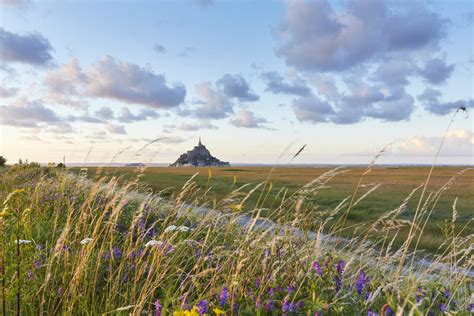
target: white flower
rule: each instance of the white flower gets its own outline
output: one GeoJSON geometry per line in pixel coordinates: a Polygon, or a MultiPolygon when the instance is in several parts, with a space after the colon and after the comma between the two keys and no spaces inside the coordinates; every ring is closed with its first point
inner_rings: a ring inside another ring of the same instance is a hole
{"type": "Polygon", "coordinates": [[[149,247],[158,245],[159,246],[163,245],[164,243],[161,241],[153,240],[148,241],[145,245],[145,247],[149,247]]]}
{"type": "Polygon", "coordinates": [[[25,240],[19,239],[21,240],[16,240],[15,243],[20,244],[28,244],[32,242],[31,240],[25,240]]]}
{"type": "Polygon", "coordinates": [[[177,230],[183,232],[187,232],[191,230],[189,227],[185,226],[181,226],[177,227],[177,230]]]}
{"type": "Polygon", "coordinates": [[[80,244],[84,245],[89,243],[93,241],[93,239],[88,237],[89,238],[86,238],[80,241],[80,244]]]}
{"type": "Polygon", "coordinates": [[[164,231],[165,233],[173,231],[177,229],[177,226],[175,225],[171,225],[167,227],[164,231]]]}

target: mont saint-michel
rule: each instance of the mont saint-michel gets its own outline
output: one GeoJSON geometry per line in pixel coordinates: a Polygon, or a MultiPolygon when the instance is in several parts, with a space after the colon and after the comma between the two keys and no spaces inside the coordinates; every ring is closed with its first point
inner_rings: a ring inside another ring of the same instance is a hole
{"type": "Polygon", "coordinates": [[[222,161],[215,157],[211,155],[210,151],[201,143],[201,138],[199,138],[198,145],[193,148],[193,149],[182,154],[174,163],[169,166],[172,167],[198,166],[230,166],[229,162],[222,161]]]}

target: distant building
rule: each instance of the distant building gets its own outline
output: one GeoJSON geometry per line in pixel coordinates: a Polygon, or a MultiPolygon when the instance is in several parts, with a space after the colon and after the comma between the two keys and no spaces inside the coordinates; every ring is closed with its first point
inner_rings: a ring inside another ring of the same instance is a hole
{"type": "Polygon", "coordinates": [[[170,165],[170,167],[203,166],[230,166],[230,163],[222,161],[211,155],[208,149],[201,143],[201,139],[199,137],[199,142],[197,146],[196,146],[191,150],[187,152],[182,154],[177,160],[177,161],[170,165]]]}

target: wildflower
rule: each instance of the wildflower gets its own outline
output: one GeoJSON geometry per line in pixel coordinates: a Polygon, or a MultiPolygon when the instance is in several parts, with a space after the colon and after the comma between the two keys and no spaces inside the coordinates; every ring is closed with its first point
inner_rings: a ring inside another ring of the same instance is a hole
{"type": "Polygon", "coordinates": [[[474,310],[474,303],[469,303],[467,307],[467,311],[469,312],[473,312],[474,310]]]}
{"type": "Polygon", "coordinates": [[[32,242],[31,240],[27,240],[19,239],[20,240],[16,240],[15,243],[18,244],[28,244],[32,242]]]}
{"type": "Polygon", "coordinates": [[[342,275],[344,272],[345,265],[345,261],[344,260],[340,260],[336,265],[336,270],[339,276],[343,276],[342,275]]]}
{"type": "Polygon", "coordinates": [[[164,233],[171,232],[177,229],[177,226],[175,225],[171,225],[167,227],[164,231],[164,233]]]}
{"type": "Polygon", "coordinates": [[[322,272],[318,261],[314,261],[312,267],[313,265],[313,268],[317,275],[318,274],[320,277],[322,274],[322,272]]]}
{"type": "Polygon", "coordinates": [[[27,274],[29,280],[31,280],[33,278],[34,274],[32,270],[29,270],[27,274]]]}
{"type": "Polygon", "coordinates": [[[297,311],[300,304],[292,303],[288,301],[288,297],[287,299],[286,297],[282,305],[282,312],[284,313],[291,312],[295,312],[297,311]]]}
{"type": "Polygon", "coordinates": [[[366,285],[367,281],[367,278],[363,270],[360,270],[359,274],[356,280],[356,288],[358,293],[361,294],[363,289],[366,285]]]}
{"type": "Polygon", "coordinates": [[[214,312],[216,316],[224,315],[225,313],[224,311],[218,308],[214,308],[213,311],[214,312]]]}
{"type": "Polygon", "coordinates": [[[115,258],[119,260],[121,259],[122,255],[120,248],[116,246],[114,246],[112,251],[114,258],[115,258]]]}
{"type": "Polygon", "coordinates": [[[162,306],[160,301],[159,299],[157,300],[152,304],[155,306],[155,312],[154,316],[161,316],[162,314],[162,306]]]}
{"type": "Polygon", "coordinates": [[[173,316],[199,316],[198,309],[195,305],[191,310],[187,310],[177,311],[173,312],[173,316]]]}
{"type": "Polygon", "coordinates": [[[294,284],[291,284],[291,285],[287,287],[287,291],[289,295],[290,294],[295,290],[295,288],[294,284]]]}
{"type": "Polygon", "coordinates": [[[35,269],[39,269],[41,266],[41,262],[37,259],[35,259],[33,263],[33,265],[35,269]]]}
{"type": "Polygon", "coordinates": [[[202,300],[197,304],[198,310],[199,315],[202,315],[207,314],[208,310],[208,305],[207,300],[202,300]]]}
{"type": "Polygon", "coordinates": [[[448,300],[449,300],[451,295],[451,291],[448,289],[447,288],[444,294],[444,295],[447,301],[448,300]]]}
{"type": "Polygon", "coordinates": [[[191,230],[192,229],[186,226],[180,226],[176,228],[178,231],[183,232],[187,232],[191,230]]]}
{"type": "Polygon", "coordinates": [[[274,311],[274,301],[275,300],[271,299],[267,301],[264,306],[266,311],[270,312],[274,311]]]}
{"type": "Polygon", "coordinates": [[[368,314],[368,316],[378,316],[378,313],[373,311],[369,309],[368,314]]]}
{"type": "Polygon", "coordinates": [[[222,289],[220,293],[219,302],[219,303],[221,307],[225,305],[228,299],[229,294],[228,289],[229,288],[225,287],[223,288],[222,289]]]}
{"type": "Polygon", "coordinates": [[[145,247],[149,247],[156,246],[156,245],[160,246],[164,244],[162,241],[152,240],[148,241],[145,245],[145,247]]]}
{"type": "Polygon", "coordinates": [[[393,313],[391,308],[389,304],[385,304],[382,308],[381,311],[381,315],[384,316],[391,316],[393,313]]]}
{"type": "Polygon", "coordinates": [[[447,307],[446,304],[442,303],[440,303],[439,306],[439,310],[443,312],[447,311],[447,307]]]}
{"type": "Polygon", "coordinates": [[[93,239],[88,237],[80,241],[81,246],[82,245],[85,245],[93,241],[93,239]]]}
{"type": "Polygon", "coordinates": [[[340,288],[341,290],[342,285],[342,281],[340,277],[338,276],[334,276],[334,278],[336,285],[336,292],[339,292],[340,288]]]}

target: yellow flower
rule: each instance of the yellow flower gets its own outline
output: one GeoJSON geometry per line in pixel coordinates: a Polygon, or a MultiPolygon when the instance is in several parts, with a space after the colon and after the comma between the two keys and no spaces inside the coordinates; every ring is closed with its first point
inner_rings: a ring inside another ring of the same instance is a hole
{"type": "Polygon", "coordinates": [[[222,310],[218,308],[214,308],[213,310],[214,312],[217,316],[221,315],[225,315],[225,312],[222,310]]]}
{"type": "Polygon", "coordinates": [[[197,305],[196,307],[195,305],[192,310],[176,311],[173,312],[173,316],[199,316],[198,309],[197,305]]]}

